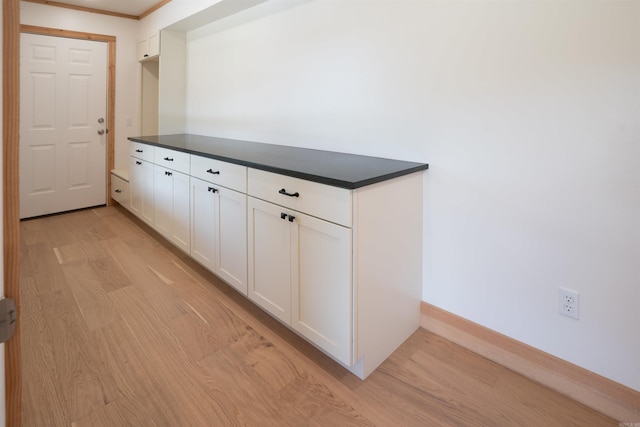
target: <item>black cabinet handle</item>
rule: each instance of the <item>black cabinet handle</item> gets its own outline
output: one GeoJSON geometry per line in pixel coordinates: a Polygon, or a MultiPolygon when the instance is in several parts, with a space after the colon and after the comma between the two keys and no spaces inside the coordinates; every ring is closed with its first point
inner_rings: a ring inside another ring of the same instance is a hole
{"type": "Polygon", "coordinates": [[[218,174],[219,176],[220,172],[221,171],[214,171],[211,169],[209,169],[205,172],[212,174],[218,174]]]}
{"type": "Polygon", "coordinates": [[[165,170],[165,175],[168,176],[172,176],[172,172],[166,171],[165,170]]]}
{"type": "Polygon", "coordinates": [[[174,160],[173,158],[165,157],[164,160],[169,161],[174,161],[174,160]]]}
{"type": "Polygon", "coordinates": [[[281,219],[286,219],[287,215],[286,213],[281,213],[280,215],[281,219]]]}
{"type": "Polygon", "coordinates": [[[295,216],[289,215],[288,214],[288,218],[289,222],[293,222],[295,218],[295,216]]]}
{"type": "Polygon", "coordinates": [[[122,190],[118,189],[116,189],[115,192],[118,193],[122,193],[122,190]]]}
{"type": "Polygon", "coordinates": [[[145,58],[149,56],[149,54],[144,54],[144,56],[145,58]]]}
{"type": "Polygon", "coordinates": [[[136,165],[141,165],[142,163],[138,161],[136,161],[136,165]]]}
{"type": "Polygon", "coordinates": [[[208,187],[208,191],[214,193],[218,192],[218,190],[216,188],[212,187],[208,187]]]}
{"type": "Polygon", "coordinates": [[[138,149],[134,150],[139,153],[143,153],[143,150],[138,149]]]}
{"type": "Polygon", "coordinates": [[[297,192],[293,193],[288,193],[283,187],[280,191],[279,189],[279,194],[282,194],[291,197],[298,197],[301,195],[297,192]]]}

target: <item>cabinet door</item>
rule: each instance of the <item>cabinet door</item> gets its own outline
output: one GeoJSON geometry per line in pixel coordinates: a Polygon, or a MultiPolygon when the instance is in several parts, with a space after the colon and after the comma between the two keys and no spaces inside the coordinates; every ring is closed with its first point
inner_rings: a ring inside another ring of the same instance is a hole
{"type": "Polygon", "coordinates": [[[130,164],[130,195],[131,199],[130,203],[131,211],[141,219],[151,226],[154,224],[154,200],[153,196],[154,188],[154,177],[153,164],[132,156],[130,164]]]}
{"type": "Polygon", "coordinates": [[[240,292],[247,296],[247,195],[222,187],[217,187],[218,210],[217,233],[218,241],[216,270],[217,274],[240,292]]]}
{"type": "Polygon", "coordinates": [[[154,168],[154,201],[155,205],[154,216],[155,214],[154,228],[160,233],[185,252],[189,252],[190,246],[190,214],[189,179],[188,175],[161,167],[156,165],[154,168]]]}
{"type": "Polygon", "coordinates": [[[173,196],[172,194],[173,210],[171,233],[170,239],[173,243],[185,252],[189,254],[190,244],[190,190],[189,176],[183,173],[173,171],[172,175],[173,179],[173,196]]]}
{"type": "Polygon", "coordinates": [[[142,61],[146,59],[147,59],[148,55],[149,47],[149,41],[148,39],[138,40],[138,52],[137,50],[138,61],[142,61]]]}
{"type": "Polygon", "coordinates": [[[191,185],[191,256],[197,261],[214,273],[216,269],[216,250],[217,246],[216,225],[218,199],[213,185],[204,181],[191,177],[190,181],[191,185]]]}
{"type": "Polygon", "coordinates": [[[144,39],[138,41],[138,52],[137,50],[138,61],[144,61],[156,57],[160,54],[160,37],[158,32],[155,32],[144,39]]]}
{"type": "Polygon", "coordinates": [[[148,38],[148,53],[149,57],[154,57],[159,55],[160,53],[160,36],[159,32],[158,32],[151,34],[148,38]]]}
{"type": "Polygon", "coordinates": [[[173,213],[173,173],[168,169],[155,165],[154,168],[154,191],[153,189],[155,209],[154,210],[154,228],[161,234],[168,239],[170,239],[173,213]]]}
{"type": "Polygon", "coordinates": [[[248,197],[248,278],[249,298],[261,307],[286,324],[291,325],[291,289],[290,282],[291,260],[291,226],[287,219],[287,212],[280,207],[254,198],[248,197]]]}
{"type": "Polygon", "coordinates": [[[352,230],[335,224],[302,214],[297,214],[292,224],[293,228],[292,293],[292,325],[295,330],[325,351],[346,365],[352,365],[353,339],[352,239],[352,230]]]}

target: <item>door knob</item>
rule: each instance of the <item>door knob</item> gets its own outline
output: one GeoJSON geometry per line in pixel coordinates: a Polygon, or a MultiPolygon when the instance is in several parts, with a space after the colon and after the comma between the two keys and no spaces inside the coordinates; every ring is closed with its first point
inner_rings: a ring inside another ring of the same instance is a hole
{"type": "Polygon", "coordinates": [[[101,135],[105,134],[105,130],[104,129],[100,129],[96,132],[100,135],[101,135]]]}
{"type": "Polygon", "coordinates": [[[104,117],[103,119],[102,117],[98,119],[98,123],[100,124],[104,123],[104,117]]]}

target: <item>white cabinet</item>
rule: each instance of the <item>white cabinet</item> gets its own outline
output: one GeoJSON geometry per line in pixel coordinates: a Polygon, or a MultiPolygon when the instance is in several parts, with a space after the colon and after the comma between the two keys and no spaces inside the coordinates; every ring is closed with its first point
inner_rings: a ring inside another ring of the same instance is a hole
{"type": "Polygon", "coordinates": [[[248,225],[249,247],[249,297],[257,304],[341,362],[347,365],[352,365],[352,333],[353,329],[351,255],[351,229],[249,196],[249,220],[248,225]]]}
{"type": "Polygon", "coordinates": [[[159,32],[154,32],[147,37],[143,39],[138,41],[138,61],[143,61],[154,58],[159,56],[160,52],[160,36],[159,32]]]}
{"type": "Polygon", "coordinates": [[[243,294],[247,295],[247,267],[246,220],[247,210],[246,194],[235,191],[191,176],[191,256],[243,294]]]}
{"type": "Polygon", "coordinates": [[[183,173],[163,167],[159,165],[154,165],[154,225],[155,229],[182,250],[189,253],[190,249],[190,217],[189,176],[183,173]]]}
{"type": "Polygon", "coordinates": [[[152,145],[131,142],[130,209],[177,246],[262,308],[361,378],[366,378],[419,327],[422,284],[422,173],[412,173],[353,189],[340,188],[152,145]]]}
{"type": "Polygon", "coordinates": [[[153,163],[132,156],[130,162],[130,208],[133,213],[149,225],[154,226],[154,183],[153,185],[154,176],[153,163]]]}
{"type": "Polygon", "coordinates": [[[221,186],[216,194],[218,199],[218,214],[215,221],[218,240],[216,273],[224,280],[246,296],[247,293],[247,195],[221,186]]]}
{"type": "Polygon", "coordinates": [[[249,169],[248,189],[249,195],[248,233],[249,239],[249,298],[339,361],[348,366],[353,364],[353,328],[352,243],[351,216],[351,191],[253,169],[249,169]]]}
{"type": "Polygon", "coordinates": [[[339,361],[347,365],[352,365],[353,333],[354,328],[353,315],[352,256],[352,229],[303,214],[297,214],[293,222],[292,257],[292,325],[295,330],[339,361]]]}
{"type": "Polygon", "coordinates": [[[291,325],[291,300],[292,238],[292,227],[288,221],[287,213],[282,207],[253,198],[248,197],[248,255],[249,290],[248,295],[251,300],[287,325],[291,325]]]}
{"type": "Polygon", "coordinates": [[[250,168],[248,172],[248,242],[249,296],[252,300],[361,378],[365,378],[418,328],[421,288],[421,264],[422,174],[413,174],[352,190],[343,189],[250,168]]]}
{"type": "Polygon", "coordinates": [[[191,211],[191,246],[190,251],[192,259],[193,258],[212,272],[216,271],[217,228],[215,222],[216,213],[218,204],[214,191],[217,191],[212,184],[196,178],[191,177],[190,180],[191,191],[190,195],[191,211]]]}
{"type": "Polygon", "coordinates": [[[154,228],[179,248],[188,253],[190,246],[190,222],[189,175],[180,171],[189,171],[189,154],[131,141],[130,146],[130,180],[129,184],[130,198],[130,210],[141,219],[154,228]]]}

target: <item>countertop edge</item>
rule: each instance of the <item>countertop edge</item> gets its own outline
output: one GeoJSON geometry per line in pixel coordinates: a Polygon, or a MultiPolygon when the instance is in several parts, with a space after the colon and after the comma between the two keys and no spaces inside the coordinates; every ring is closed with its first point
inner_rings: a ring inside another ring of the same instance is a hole
{"type": "MultiPolygon", "coordinates": [[[[346,189],[356,189],[396,178],[418,172],[428,170],[429,164],[424,163],[406,162],[417,165],[404,169],[379,175],[366,179],[355,181],[347,181],[284,168],[231,157],[187,149],[144,139],[144,137],[128,137],[127,139],[131,141],[173,150],[235,164],[265,171],[319,183],[346,189]]],[[[336,152],[336,154],[345,154],[341,153],[336,152]]],[[[399,161],[394,159],[388,159],[390,160],[399,161]]]]}

